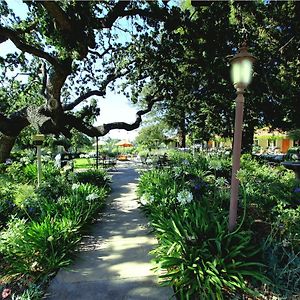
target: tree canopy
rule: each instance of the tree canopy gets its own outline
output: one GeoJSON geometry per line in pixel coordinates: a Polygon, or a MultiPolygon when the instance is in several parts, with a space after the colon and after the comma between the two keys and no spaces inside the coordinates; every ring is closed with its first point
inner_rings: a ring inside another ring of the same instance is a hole
{"type": "Polygon", "coordinates": [[[285,130],[299,128],[300,122],[296,108],[300,106],[299,87],[299,44],[299,13],[300,7],[297,2],[225,2],[210,1],[204,2],[195,2],[198,7],[193,7],[186,2],[186,10],[182,12],[180,28],[170,31],[164,29],[139,41],[144,45],[141,62],[145,63],[149,62],[152,72],[150,86],[170,90],[164,102],[159,103],[158,114],[165,118],[170,125],[176,128],[182,137],[187,133],[192,134],[197,138],[207,140],[216,134],[226,137],[232,137],[234,119],[234,104],[235,92],[229,76],[229,55],[235,53],[242,42],[246,41],[251,51],[257,59],[253,80],[246,94],[245,115],[244,146],[250,146],[253,142],[253,134],[256,127],[268,126],[285,130]],[[157,47],[156,63],[152,63],[149,59],[154,53],[157,47]]]}
{"type": "Polygon", "coordinates": [[[27,1],[27,13],[26,18],[19,18],[8,5],[6,1],[1,1],[0,6],[1,19],[0,26],[0,44],[9,41],[18,49],[0,58],[2,86],[0,92],[1,101],[0,120],[1,143],[0,156],[0,162],[4,158],[15,139],[25,127],[31,125],[43,133],[62,134],[70,138],[72,128],[91,136],[103,136],[113,129],[122,129],[131,130],[137,128],[141,121],[141,116],[150,111],[153,105],[162,95],[149,95],[145,100],[145,107],[136,113],[136,121],[131,124],[120,122],[105,124],[96,127],[88,120],[88,116],[97,116],[100,112],[99,108],[87,102],[92,96],[105,96],[107,87],[111,84],[115,85],[117,79],[124,78],[124,82],[135,67],[135,60],[122,59],[124,51],[135,47],[135,40],[140,34],[142,28],[158,27],[161,22],[167,26],[173,26],[174,19],[178,14],[178,10],[168,9],[163,3],[142,1],[67,1],[61,2],[47,1],[43,2],[27,1]],[[121,31],[130,36],[129,42],[121,41],[119,37],[121,31]],[[72,112],[83,103],[87,103],[81,114],[72,112]],[[131,19],[131,28],[121,23],[122,18],[131,19]]]}

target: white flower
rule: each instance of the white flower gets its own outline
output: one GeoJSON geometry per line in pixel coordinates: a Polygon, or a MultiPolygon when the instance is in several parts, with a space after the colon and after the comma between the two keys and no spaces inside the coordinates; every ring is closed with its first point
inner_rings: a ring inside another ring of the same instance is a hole
{"type": "Polygon", "coordinates": [[[193,199],[193,194],[187,190],[184,190],[182,191],[177,194],[177,198],[178,202],[182,205],[184,205],[191,202],[193,199]]]}
{"type": "Polygon", "coordinates": [[[100,198],[98,197],[100,196],[95,193],[91,193],[93,194],[89,194],[86,198],[87,201],[91,201],[100,198]]]}
{"type": "Polygon", "coordinates": [[[218,177],[220,178],[217,178],[215,182],[217,186],[227,186],[229,184],[227,180],[225,179],[227,178],[222,177],[218,177]]]}
{"type": "Polygon", "coordinates": [[[142,205],[146,205],[148,201],[148,200],[144,194],[140,199],[140,201],[142,205]]]}
{"type": "Polygon", "coordinates": [[[148,199],[149,203],[152,203],[154,200],[154,196],[152,195],[150,195],[148,199]]]}
{"type": "Polygon", "coordinates": [[[285,239],[282,241],[282,243],[283,247],[287,247],[289,245],[289,241],[285,239]]]}
{"type": "Polygon", "coordinates": [[[79,188],[80,186],[80,184],[78,184],[74,183],[73,185],[72,183],[72,190],[75,190],[79,188]]]}
{"type": "Polygon", "coordinates": [[[144,194],[140,199],[140,203],[143,205],[151,204],[155,199],[153,195],[144,194]]]}
{"type": "Polygon", "coordinates": [[[52,242],[54,240],[53,236],[49,236],[47,239],[47,241],[52,242]]]}

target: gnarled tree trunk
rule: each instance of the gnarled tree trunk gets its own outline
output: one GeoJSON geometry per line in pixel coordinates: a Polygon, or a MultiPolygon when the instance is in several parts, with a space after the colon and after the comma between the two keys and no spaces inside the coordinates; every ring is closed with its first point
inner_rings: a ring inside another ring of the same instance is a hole
{"type": "Polygon", "coordinates": [[[0,163],[1,163],[5,162],[7,158],[8,158],[13,147],[15,143],[16,139],[16,137],[12,137],[4,135],[5,134],[0,133],[0,163]]]}

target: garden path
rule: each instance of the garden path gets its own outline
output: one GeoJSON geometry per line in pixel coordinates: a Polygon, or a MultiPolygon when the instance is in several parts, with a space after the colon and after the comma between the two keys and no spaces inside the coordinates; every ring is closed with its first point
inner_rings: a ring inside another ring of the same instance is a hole
{"type": "Polygon", "coordinates": [[[156,241],[146,226],[147,221],[139,209],[135,192],[138,174],[133,165],[121,164],[113,174],[112,192],[108,199],[108,204],[104,212],[100,216],[99,220],[92,226],[89,236],[85,237],[79,251],[77,260],[66,269],[60,270],[49,286],[46,299],[51,300],[119,300],[123,299],[140,300],[152,299],[165,300],[169,299],[173,294],[171,289],[158,286],[156,277],[151,270],[149,251],[155,245],[156,241]]]}

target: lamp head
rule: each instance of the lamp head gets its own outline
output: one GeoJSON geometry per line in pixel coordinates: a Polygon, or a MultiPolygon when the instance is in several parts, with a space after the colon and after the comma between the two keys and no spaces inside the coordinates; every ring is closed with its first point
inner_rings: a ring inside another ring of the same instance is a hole
{"type": "Polygon", "coordinates": [[[33,143],[38,146],[38,145],[42,145],[43,142],[45,138],[46,137],[42,134],[37,134],[33,136],[33,143]]]}
{"type": "Polygon", "coordinates": [[[230,60],[231,66],[231,76],[234,86],[243,86],[245,89],[251,81],[252,77],[253,66],[253,62],[255,61],[254,55],[253,57],[248,51],[248,49],[245,42],[244,42],[240,48],[237,54],[233,56],[234,57],[230,60]]]}

